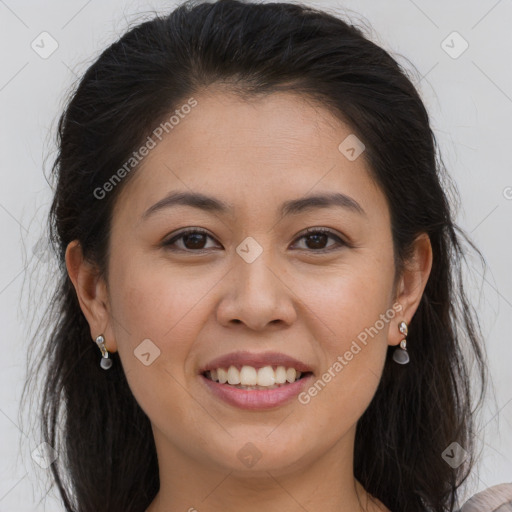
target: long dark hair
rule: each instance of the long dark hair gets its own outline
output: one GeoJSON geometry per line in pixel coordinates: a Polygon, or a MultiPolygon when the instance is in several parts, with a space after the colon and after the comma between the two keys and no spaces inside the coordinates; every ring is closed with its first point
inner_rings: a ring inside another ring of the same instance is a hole
{"type": "Polygon", "coordinates": [[[210,84],[221,83],[243,96],[291,91],[316,99],[346,122],[365,145],[372,176],[385,195],[390,208],[396,268],[400,272],[418,233],[427,232],[433,248],[433,266],[423,297],[409,328],[411,363],[405,368],[390,361],[391,346],[378,390],[357,426],[354,461],[355,476],[364,487],[394,512],[452,511],[457,503],[457,492],[474,465],[474,411],[482,402],[487,377],[479,325],[463,287],[461,263],[468,247],[481,254],[453,221],[454,213],[448,198],[457,196],[444,168],[424,104],[406,72],[390,54],[365,37],[362,30],[327,13],[304,6],[284,3],[258,4],[233,0],[212,2],[187,2],[166,16],[157,16],[129,30],[90,66],[72,94],[58,124],[58,153],[52,169],[55,191],[49,218],[49,235],[58,264],[58,284],[48,310],[46,338],[36,337],[38,358],[29,372],[45,375],[41,393],[41,436],[60,453],[50,468],[67,512],[143,512],[159,490],[158,465],[150,422],[131,393],[117,353],[112,354],[114,365],[108,372],[99,368],[99,350],[94,343],[64,263],[66,246],[78,239],[84,254],[107,278],[109,232],[113,206],[122,187],[136,172],[136,168],[100,200],[96,193],[170,114],[210,84]],[[454,441],[471,454],[464,464],[452,469],[441,454],[454,441]],[[468,377],[473,363],[476,395],[468,377]]]}

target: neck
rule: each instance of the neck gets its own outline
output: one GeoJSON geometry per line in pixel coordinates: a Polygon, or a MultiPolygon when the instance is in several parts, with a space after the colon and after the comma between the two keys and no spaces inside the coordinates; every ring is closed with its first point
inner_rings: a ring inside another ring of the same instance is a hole
{"type": "Polygon", "coordinates": [[[207,459],[200,463],[169,443],[161,433],[154,429],[159,463],[160,490],[146,512],[215,512],[219,510],[226,512],[262,512],[281,512],[285,510],[303,510],[329,512],[390,512],[377,500],[371,497],[353,475],[353,462],[354,428],[327,451],[314,459],[302,460],[284,468],[267,467],[263,465],[265,453],[254,467],[245,471],[231,467],[223,467],[207,459]]]}

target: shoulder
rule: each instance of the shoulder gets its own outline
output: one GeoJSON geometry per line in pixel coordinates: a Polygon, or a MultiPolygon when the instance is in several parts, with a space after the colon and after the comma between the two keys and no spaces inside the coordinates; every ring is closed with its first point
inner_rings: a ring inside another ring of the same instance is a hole
{"type": "Polygon", "coordinates": [[[472,496],[469,500],[465,502],[459,512],[512,512],[512,483],[503,483],[486,489],[472,496]]]}

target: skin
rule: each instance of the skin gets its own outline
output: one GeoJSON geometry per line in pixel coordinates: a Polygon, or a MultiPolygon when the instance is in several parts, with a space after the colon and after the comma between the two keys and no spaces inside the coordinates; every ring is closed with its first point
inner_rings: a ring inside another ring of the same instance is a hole
{"type": "MultiPolygon", "coordinates": [[[[324,108],[292,93],[280,93],[245,101],[226,91],[211,89],[195,96],[199,105],[152,150],[122,190],[115,207],[111,233],[107,283],[93,263],[84,260],[78,242],[70,243],[66,256],[67,267],[94,338],[103,333],[108,351],[118,351],[134,396],[151,421],[158,455],[161,489],[147,511],[252,512],[312,511],[341,512],[388,510],[369,495],[353,476],[353,453],[356,424],[374,396],[383,368],[388,345],[398,345],[403,338],[398,329],[399,321],[412,321],[431,270],[432,252],[427,235],[418,236],[412,257],[402,275],[395,275],[389,210],[385,196],[370,177],[364,155],[350,162],[337,148],[352,130],[324,108]],[[395,304],[402,308],[307,405],[296,400],[268,411],[244,411],[214,398],[197,375],[200,367],[215,357],[238,350],[283,352],[309,364],[318,378],[350,349],[351,343],[395,304]],[[281,219],[276,211],[284,201],[333,190],[348,195],[364,209],[365,215],[340,207],[310,210],[281,219]],[[145,211],[172,191],[198,191],[232,204],[235,213],[226,215],[184,206],[162,209],[142,220],[145,211]],[[187,226],[203,228],[213,238],[179,239],[174,252],[162,243],[187,226]],[[264,249],[255,262],[247,263],[234,250],[249,235],[264,249]],[[150,339],[162,352],[148,367],[133,352],[144,339],[150,339]],[[237,452],[249,442],[256,446],[262,457],[249,469],[238,459],[237,452]],[[304,229],[314,227],[330,228],[347,246],[333,238],[303,238],[304,229]],[[319,248],[333,249],[322,254],[319,248]]],[[[413,358],[415,340],[410,340],[413,358]]]]}

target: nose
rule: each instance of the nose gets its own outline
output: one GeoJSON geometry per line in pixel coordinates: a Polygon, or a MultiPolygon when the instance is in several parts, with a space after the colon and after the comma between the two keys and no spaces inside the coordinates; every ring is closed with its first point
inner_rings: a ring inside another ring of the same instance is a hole
{"type": "Polygon", "coordinates": [[[257,331],[264,330],[269,325],[281,327],[292,325],[298,315],[295,306],[297,299],[286,278],[271,258],[268,250],[264,250],[257,259],[249,264],[237,255],[233,263],[234,267],[226,276],[223,282],[223,294],[217,309],[217,320],[224,326],[243,323],[249,328],[257,331]]]}

